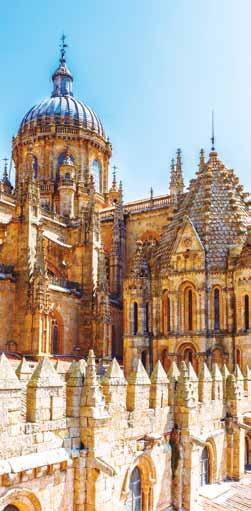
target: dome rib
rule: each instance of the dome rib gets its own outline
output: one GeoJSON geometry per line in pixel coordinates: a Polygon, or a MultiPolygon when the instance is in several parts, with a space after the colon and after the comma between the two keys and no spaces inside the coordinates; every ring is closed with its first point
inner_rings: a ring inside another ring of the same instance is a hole
{"type": "Polygon", "coordinates": [[[32,107],[23,118],[20,127],[20,131],[27,125],[45,116],[51,118],[53,122],[56,122],[57,118],[60,117],[66,121],[68,125],[76,125],[76,120],[83,129],[88,129],[95,132],[101,137],[105,138],[105,134],[103,126],[100,120],[93,110],[82,102],[71,96],[67,95],[68,96],[55,96],[42,100],[39,104],[32,107]]]}

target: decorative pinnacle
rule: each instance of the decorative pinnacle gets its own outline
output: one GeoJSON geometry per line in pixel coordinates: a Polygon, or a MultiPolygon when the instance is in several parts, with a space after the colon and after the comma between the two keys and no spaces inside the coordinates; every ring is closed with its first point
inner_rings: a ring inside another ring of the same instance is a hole
{"type": "Polygon", "coordinates": [[[200,151],[200,168],[203,169],[205,164],[205,159],[204,150],[203,147],[200,151]]]}
{"type": "Polygon", "coordinates": [[[178,148],[176,154],[177,160],[176,158],[177,164],[181,165],[181,150],[182,149],[178,148]]]}
{"type": "Polygon", "coordinates": [[[214,110],[212,110],[212,134],[211,138],[212,148],[211,146],[212,151],[215,151],[215,145],[214,147],[215,141],[214,126],[214,110]]]}
{"type": "Polygon", "coordinates": [[[7,168],[8,158],[4,157],[6,158],[3,158],[4,163],[5,161],[4,165],[3,180],[9,179],[8,178],[8,170],[7,168]]]}
{"type": "Polygon", "coordinates": [[[153,198],[153,189],[151,186],[150,191],[150,199],[152,202],[153,198]]]}
{"type": "Polygon", "coordinates": [[[116,188],[117,184],[117,179],[116,172],[118,169],[118,167],[114,165],[112,168],[113,170],[113,175],[112,188],[116,188]]]}
{"type": "Polygon", "coordinates": [[[61,38],[60,47],[60,51],[61,55],[60,60],[61,65],[64,65],[65,63],[65,55],[66,51],[65,51],[68,46],[65,42],[66,38],[65,34],[63,33],[61,38]]]}

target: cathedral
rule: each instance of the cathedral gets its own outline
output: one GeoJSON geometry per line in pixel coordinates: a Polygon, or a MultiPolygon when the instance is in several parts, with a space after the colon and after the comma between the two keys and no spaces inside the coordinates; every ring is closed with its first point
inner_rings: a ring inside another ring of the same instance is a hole
{"type": "Polygon", "coordinates": [[[117,182],[116,167],[109,181],[109,164],[112,154],[112,145],[99,118],[93,110],[74,96],[72,75],[66,63],[65,44],[63,38],[59,64],[52,77],[52,94],[30,109],[21,122],[18,132],[12,141],[12,157],[15,167],[15,185],[11,180],[6,162],[0,187],[0,511],[190,511],[231,509],[215,502],[211,508],[209,494],[224,499],[236,493],[241,505],[233,510],[247,509],[251,502],[251,400],[251,203],[234,171],[225,166],[213,145],[208,156],[201,150],[196,174],[185,191],[180,148],[171,163],[169,193],[155,197],[152,190],[146,199],[124,203],[122,183],[117,182]]]}

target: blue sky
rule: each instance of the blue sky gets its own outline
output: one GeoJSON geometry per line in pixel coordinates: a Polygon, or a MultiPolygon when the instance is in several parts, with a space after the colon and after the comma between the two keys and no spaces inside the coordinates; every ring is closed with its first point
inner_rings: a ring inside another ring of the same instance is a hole
{"type": "MultiPolygon", "coordinates": [[[[9,156],[11,151],[11,138],[16,132],[23,116],[30,107],[51,92],[50,77],[58,62],[58,45],[63,30],[68,40],[67,62],[74,76],[74,95],[88,104],[98,113],[113,144],[113,164],[117,164],[124,186],[126,200],[148,196],[151,185],[157,195],[168,191],[170,161],[178,147],[182,148],[186,184],[197,169],[200,147],[210,150],[211,109],[215,110],[216,147],[222,160],[238,174],[247,191],[251,191],[251,0],[59,0],[23,1],[14,0],[1,3],[0,32],[0,157],[9,156]]],[[[0,162],[1,173],[4,165],[0,162]]]]}

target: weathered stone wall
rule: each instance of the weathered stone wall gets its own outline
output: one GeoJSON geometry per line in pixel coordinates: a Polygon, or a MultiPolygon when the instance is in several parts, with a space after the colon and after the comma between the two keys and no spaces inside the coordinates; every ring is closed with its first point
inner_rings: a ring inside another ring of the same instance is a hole
{"type": "Polygon", "coordinates": [[[65,375],[65,369],[57,362],[57,372],[47,358],[43,359],[32,369],[29,363],[23,359],[15,373],[4,354],[0,359],[0,396],[1,416],[0,439],[1,450],[0,495],[0,511],[8,504],[16,505],[18,509],[46,511],[92,511],[117,509],[123,511],[130,492],[130,477],[135,466],[140,470],[142,494],[142,511],[160,511],[172,505],[192,511],[198,499],[200,488],[202,450],[206,447],[209,461],[209,483],[220,481],[227,477],[239,479],[243,473],[247,455],[245,451],[250,419],[248,414],[251,404],[251,377],[242,375],[239,368],[234,376],[214,365],[211,373],[205,363],[197,376],[191,364],[181,363],[180,370],[173,361],[167,376],[159,360],[155,366],[150,379],[139,359],[126,381],[118,362],[114,359],[100,380],[96,372],[94,353],[90,351],[87,363],[83,360],[73,362],[65,375]]]}

